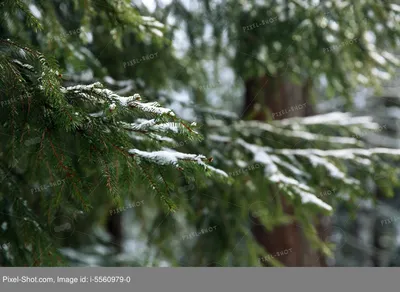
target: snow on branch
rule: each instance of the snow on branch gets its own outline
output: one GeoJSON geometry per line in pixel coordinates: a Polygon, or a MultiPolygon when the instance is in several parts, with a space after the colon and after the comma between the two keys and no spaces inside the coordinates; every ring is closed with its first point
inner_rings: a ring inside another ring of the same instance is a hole
{"type": "Polygon", "coordinates": [[[278,154],[289,155],[293,155],[304,156],[306,157],[311,155],[323,157],[330,157],[344,159],[354,159],[358,156],[370,157],[374,155],[381,155],[400,156],[400,149],[378,148],[363,149],[359,148],[347,148],[349,149],[330,150],[308,149],[275,149],[274,152],[278,154]]]}
{"type": "Polygon", "coordinates": [[[278,170],[276,163],[289,170],[294,174],[298,176],[300,175],[305,176],[302,171],[294,166],[290,166],[286,163],[282,162],[276,155],[281,155],[287,157],[301,156],[310,161],[310,164],[315,168],[320,166],[326,169],[330,176],[333,178],[341,180],[345,183],[351,185],[360,185],[359,181],[348,176],[335,165],[326,158],[333,158],[341,160],[353,160],[365,165],[369,165],[372,163],[364,157],[369,158],[374,155],[385,155],[400,156],[400,149],[393,149],[379,148],[365,149],[353,148],[337,150],[302,149],[273,149],[269,147],[261,146],[250,144],[241,139],[239,139],[235,142],[252,153],[254,161],[262,163],[266,166],[266,175],[270,176],[275,174],[278,170]]]}
{"type": "Polygon", "coordinates": [[[380,127],[379,125],[373,122],[373,118],[369,116],[363,116],[353,117],[350,113],[336,112],[331,113],[311,116],[309,117],[301,117],[303,118],[296,117],[280,120],[276,122],[276,125],[280,125],[285,126],[296,124],[303,125],[313,125],[346,126],[344,127],[353,126],[359,126],[363,128],[373,129],[374,130],[380,127]]]}
{"type": "MultiPolygon", "coordinates": [[[[133,96],[123,97],[106,88],[105,89],[101,83],[97,82],[89,85],[79,85],[62,88],[63,92],[70,95],[69,98],[79,97],[99,103],[110,103],[110,109],[114,110],[118,106],[132,108],[136,108],[145,113],[154,113],[158,116],[166,116],[173,121],[168,122],[163,119],[156,118],[147,120],[142,118],[137,119],[132,123],[121,121],[116,122],[123,130],[144,134],[152,140],[160,142],[161,141],[176,144],[175,140],[169,137],[163,136],[170,134],[177,135],[181,133],[183,137],[195,135],[198,136],[198,133],[192,129],[197,124],[193,123],[188,126],[181,120],[175,116],[174,112],[170,109],[162,107],[158,102],[140,102],[141,98],[139,94],[134,94],[133,96]],[[161,133],[165,135],[156,134],[161,133]],[[184,135],[189,133],[191,135],[184,135]]],[[[152,163],[160,165],[172,165],[181,170],[180,162],[191,162],[196,163],[205,169],[224,177],[229,177],[226,173],[205,163],[212,161],[203,155],[181,153],[165,147],[163,150],[155,151],[144,151],[136,149],[127,150],[129,154],[140,158],[152,163]]],[[[144,137],[137,136],[132,133],[128,134],[136,140],[144,140],[144,137]]],[[[101,111],[90,115],[94,117],[101,117],[104,113],[101,111]]]]}
{"type": "MultiPolygon", "coordinates": [[[[293,178],[287,176],[282,173],[274,162],[275,159],[267,152],[272,150],[272,148],[259,146],[248,143],[241,139],[239,139],[235,142],[253,154],[254,161],[263,164],[265,167],[264,171],[269,180],[276,183],[282,183],[287,186],[290,187],[293,192],[299,196],[303,204],[307,204],[310,203],[318,206],[328,211],[332,211],[332,207],[317,197],[313,194],[314,190],[305,184],[293,178]]],[[[299,173],[302,171],[296,168],[295,172],[299,173]]]]}
{"type": "Polygon", "coordinates": [[[223,171],[215,168],[205,163],[205,161],[209,162],[212,160],[207,158],[203,155],[193,154],[189,154],[175,151],[171,149],[167,149],[159,151],[150,151],[152,152],[137,150],[139,149],[129,149],[129,154],[137,156],[145,160],[161,165],[173,165],[180,169],[179,161],[195,162],[199,165],[224,177],[228,177],[228,175],[223,171]]]}
{"type": "Polygon", "coordinates": [[[103,85],[99,82],[88,85],[79,85],[67,87],[62,89],[64,93],[71,93],[76,95],[99,103],[103,103],[106,101],[112,104],[116,104],[123,107],[132,107],[137,108],[145,112],[150,113],[154,113],[160,115],[167,114],[174,117],[175,113],[170,109],[165,108],[161,107],[158,102],[149,102],[145,103],[138,101],[142,99],[137,93],[132,96],[124,97],[120,96],[112,91],[103,87],[103,85]]]}
{"type": "Polygon", "coordinates": [[[293,138],[298,138],[310,141],[318,141],[331,143],[338,144],[346,144],[355,145],[360,144],[358,140],[354,138],[343,137],[331,136],[319,135],[308,132],[296,130],[297,131],[288,130],[273,126],[273,125],[261,122],[255,121],[241,121],[234,125],[237,131],[241,131],[246,130],[259,130],[268,132],[276,134],[282,136],[293,138]]]}
{"type": "Polygon", "coordinates": [[[153,102],[143,103],[135,101],[133,101],[128,103],[128,105],[132,107],[136,107],[140,109],[145,112],[154,113],[161,115],[163,114],[167,114],[171,116],[175,116],[175,113],[170,109],[165,108],[161,107],[159,103],[157,102],[153,102]]]}
{"type": "Polygon", "coordinates": [[[143,134],[160,133],[167,135],[171,135],[175,136],[181,133],[186,130],[192,134],[196,135],[196,136],[200,137],[198,133],[181,122],[177,123],[178,122],[167,122],[157,121],[154,119],[147,120],[145,119],[137,119],[135,123],[118,122],[122,127],[125,130],[133,132],[138,132],[143,134]]]}
{"type": "MultiPolygon", "coordinates": [[[[333,163],[328,159],[345,160],[352,160],[365,165],[371,165],[371,159],[373,155],[384,155],[400,157],[400,149],[373,148],[369,149],[352,148],[340,150],[299,149],[274,149],[269,147],[250,144],[239,137],[235,142],[253,155],[253,160],[264,165],[265,176],[272,182],[284,184],[300,197],[303,203],[312,203],[327,210],[331,210],[330,206],[318,198],[314,194],[315,190],[304,183],[308,180],[307,174],[296,166],[282,160],[279,156],[287,157],[293,159],[298,155],[309,161],[313,168],[321,167],[326,169],[328,175],[334,179],[339,180],[352,187],[361,186],[360,181],[351,177],[341,170],[333,163]],[[280,171],[280,168],[284,168],[292,173],[293,177],[288,177],[280,171]]],[[[299,163],[298,167],[301,167],[301,163],[299,163]]]]}

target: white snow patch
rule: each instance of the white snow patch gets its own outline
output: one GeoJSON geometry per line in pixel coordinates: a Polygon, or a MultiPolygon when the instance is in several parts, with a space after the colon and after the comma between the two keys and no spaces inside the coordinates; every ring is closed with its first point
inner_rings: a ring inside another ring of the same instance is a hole
{"type": "Polygon", "coordinates": [[[42,17],[41,13],[37,6],[33,4],[30,4],[29,7],[30,12],[36,17],[36,18],[41,19],[42,17]]]}

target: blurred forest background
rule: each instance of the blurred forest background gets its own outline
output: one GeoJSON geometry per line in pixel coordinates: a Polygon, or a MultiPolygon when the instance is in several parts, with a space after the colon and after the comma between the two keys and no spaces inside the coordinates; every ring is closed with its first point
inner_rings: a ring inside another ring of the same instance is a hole
{"type": "Polygon", "coordinates": [[[400,191],[398,187],[400,158],[400,4],[393,0],[146,0],[0,0],[0,266],[7,266],[281,266],[400,266],[400,191]]]}

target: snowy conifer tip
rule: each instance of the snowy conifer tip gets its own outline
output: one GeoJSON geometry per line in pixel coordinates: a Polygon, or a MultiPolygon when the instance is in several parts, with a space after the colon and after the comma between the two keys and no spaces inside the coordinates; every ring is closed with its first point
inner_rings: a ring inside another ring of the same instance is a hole
{"type": "Polygon", "coordinates": [[[173,165],[179,169],[182,168],[179,162],[193,162],[209,170],[225,177],[229,176],[223,171],[215,168],[205,163],[211,160],[203,155],[195,154],[189,154],[175,151],[171,149],[165,148],[164,150],[158,151],[143,151],[136,149],[131,149],[127,152],[132,155],[156,164],[163,165],[173,165]]]}

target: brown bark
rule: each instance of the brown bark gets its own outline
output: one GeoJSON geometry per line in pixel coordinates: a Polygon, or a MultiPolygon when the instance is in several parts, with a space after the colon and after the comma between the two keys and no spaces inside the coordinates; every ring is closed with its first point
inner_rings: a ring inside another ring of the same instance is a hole
{"type": "MultiPolygon", "coordinates": [[[[282,119],[297,116],[305,116],[312,115],[313,111],[310,100],[310,95],[311,81],[306,82],[300,86],[292,83],[282,77],[275,78],[264,76],[263,77],[250,79],[245,82],[246,91],[245,94],[244,114],[249,118],[257,120],[267,120],[268,116],[268,111],[274,114],[274,119],[282,119]],[[295,107],[305,103],[307,105],[300,108],[295,107]],[[283,111],[285,114],[275,114],[283,111]]],[[[274,255],[288,249],[292,251],[286,255],[280,255],[276,259],[286,266],[326,266],[325,261],[323,257],[311,249],[300,227],[295,223],[279,226],[270,231],[263,226],[255,223],[259,222],[256,218],[251,230],[256,240],[269,254],[274,255]]],[[[282,198],[281,200],[284,212],[290,215],[293,215],[293,208],[282,198]]],[[[326,238],[328,233],[325,224],[318,224],[317,228],[320,234],[321,238],[326,238]]]]}

